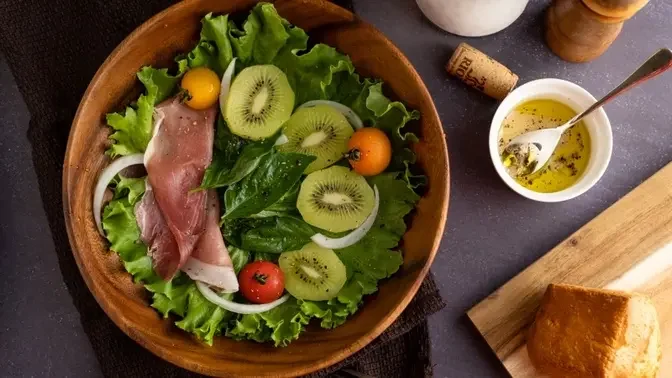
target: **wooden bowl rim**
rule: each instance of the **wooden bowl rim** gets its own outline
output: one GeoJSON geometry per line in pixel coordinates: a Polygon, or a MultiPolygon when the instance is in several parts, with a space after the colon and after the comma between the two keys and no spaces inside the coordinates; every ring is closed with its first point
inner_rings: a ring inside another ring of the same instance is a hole
{"type": "MultiPolygon", "coordinates": [[[[104,72],[114,67],[112,63],[122,58],[122,47],[139,39],[149,29],[170,13],[180,11],[184,8],[190,6],[190,2],[184,1],[173,5],[156,14],[144,22],[120,42],[99,67],[87,88],[79,105],[71,127],[66,148],[63,171],[63,189],[62,193],[63,209],[68,239],[79,270],[87,286],[100,306],[111,320],[128,336],[140,345],[157,356],[175,365],[201,374],[220,375],[228,372],[199,364],[189,364],[185,359],[180,357],[179,350],[172,350],[154,344],[143,335],[133,331],[131,325],[135,323],[117,314],[107,301],[100,300],[105,290],[94,283],[91,276],[82,261],[82,255],[77,247],[77,242],[72,230],[76,224],[84,222],[73,222],[69,209],[71,188],[69,177],[73,136],[82,128],[89,127],[80,123],[82,113],[93,93],[101,90],[102,85],[99,81],[104,72]]],[[[440,140],[432,143],[441,143],[446,170],[446,178],[445,191],[440,194],[441,201],[438,207],[441,212],[439,219],[439,226],[435,235],[431,250],[414,283],[398,302],[394,309],[378,322],[376,327],[363,334],[348,347],[330,355],[326,355],[308,366],[297,366],[292,369],[290,376],[304,375],[326,368],[342,361],[362,349],[386,330],[398,317],[413,299],[427,275],[439,248],[445,228],[449,203],[450,183],[449,158],[445,134],[431,95],[422,79],[404,54],[379,30],[350,12],[328,1],[318,0],[316,6],[326,7],[335,12],[345,12],[353,20],[343,24],[362,26],[378,40],[399,57],[402,63],[410,68],[410,72],[420,92],[430,100],[427,106],[430,110],[422,113],[420,117],[430,119],[433,124],[439,125],[440,140]]],[[[166,319],[156,319],[161,322],[166,319]]]]}

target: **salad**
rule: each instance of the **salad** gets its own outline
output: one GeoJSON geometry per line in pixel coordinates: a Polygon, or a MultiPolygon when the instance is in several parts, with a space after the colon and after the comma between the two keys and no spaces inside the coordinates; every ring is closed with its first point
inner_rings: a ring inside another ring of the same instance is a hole
{"type": "Polygon", "coordinates": [[[240,26],[224,15],[205,15],[199,42],[188,54],[176,57],[177,72],[145,66],[136,74],[146,90],[136,101],[120,112],[107,115],[111,144],[106,153],[114,160],[101,174],[94,195],[94,220],[129,273],[151,293],[151,305],[164,317],[175,316],[175,325],[210,345],[216,335],[283,346],[298,338],[313,317],[324,328],[338,327],[360,308],[364,296],[376,292],[379,281],[396,273],[404,261],[398,245],[407,227],[404,220],[420,198],[416,191],[425,177],[411,174],[415,157],[408,144],[418,140],[413,134],[400,131],[411,120],[420,118],[418,113],[383,95],[382,82],[358,76],[350,59],[330,46],[318,43],[309,48],[307,33],[279,16],[272,4],[259,3],[240,26]],[[133,175],[127,167],[143,164],[144,172],[133,175]],[[111,201],[102,200],[112,190],[111,201]]]}

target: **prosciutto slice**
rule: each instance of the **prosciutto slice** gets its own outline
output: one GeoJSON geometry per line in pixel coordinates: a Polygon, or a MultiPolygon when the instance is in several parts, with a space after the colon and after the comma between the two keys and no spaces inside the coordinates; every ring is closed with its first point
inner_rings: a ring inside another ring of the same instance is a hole
{"type": "Polygon", "coordinates": [[[203,282],[221,289],[224,292],[238,292],[239,286],[230,256],[226,247],[219,227],[220,211],[220,204],[215,190],[209,190],[207,198],[206,227],[190,257],[182,268],[192,279],[203,282]]]}
{"type": "Polygon", "coordinates": [[[156,258],[157,271],[173,271],[158,264],[181,267],[191,254],[201,235],[205,230],[205,212],[207,191],[191,191],[200,185],[206,168],[210,164],[212,157],[216,111],[214,107],[203,111],[195,111],[176,99],[170,99],[156,106],[155,123],[152,138],[145,153],[144,163],[148,174],[148,181],[152,189],[155,200],[167,226],[176,241],[179,257],[168,251],[156,250],[155,253],[168,253],[168,257],[156,258]]]}
{"type": "Polygon", "coordinates": [[[146,189],[141,201],[136,204],[135,209],[136,220],[141,231],[141,239],[144,244],[148,246],[148,254],[152,259],[155,271],[161,277],[166,280],[172,278],[188,257],[182,259],[175,239],[169,229],[156,201],[151,185],[146,182],[146,189]]]}
{"type": "Polygon", "coordinates": [[[148,175],[145,194],[134,210],[141,233],[141,240],[147,245],[156,272],[165,280],[171,279],[181,268],[193,279],[216,287],[225,292],[234,292],[238,290],[237,278],[219,227],[220,206],[216,191],[191,191],[200,185],[206,168],[211,163],[214,135],[214,124],[216,113],[214,108],[202,111],[195,111],[176,100],[172,99],[157,106],[152,138],[145,153],[144,162],[148,175]]]}

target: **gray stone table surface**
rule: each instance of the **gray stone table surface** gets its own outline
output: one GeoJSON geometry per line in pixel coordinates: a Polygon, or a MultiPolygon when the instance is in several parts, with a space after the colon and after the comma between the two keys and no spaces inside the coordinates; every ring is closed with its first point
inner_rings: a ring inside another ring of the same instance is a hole
{"type": "MultiPolygon", "coordinates": [[[[526,200],[508,189],[497,177],[487,153],[487,133],[498,103],[474,91],[447,75],[443,68],[457,44],[466,41],[509,67],[520,76],[520,83],[540,78],[555,77],[576,82],[598,98],[616,85],[658,48],[672,44],[672,0],[654,0],[624,26],[622,34],[603,56],[588,64],[573,64],[562,61],[548,50],[543,41],[543,13],[549,1],[532,0],[521,17],[503,32],[483,38],[462,38],[443,32],[424,18],[413,0],[354,0],[356,12],[384,32],[410,59],[431,92],[446,132],[451,164],[451,201],[444,239],[432,269],[448,307],[430,319],[435,376],[440,377],[506,377],[507,373],[465,316],[466,311],[655,172],[672,160],[672,74],[665,75],[636,89],[605,107],[613,127],[615,147],[609,169],[597,185],[582,197],[560,204],[543,204],[526,200]]],[[[0,203],[0,318],[0,377],[96,377],[102,375],[61,276],[46,219],[43,213],[26,136],[29,116],[6,65],[0,56],[0,203]]]]}

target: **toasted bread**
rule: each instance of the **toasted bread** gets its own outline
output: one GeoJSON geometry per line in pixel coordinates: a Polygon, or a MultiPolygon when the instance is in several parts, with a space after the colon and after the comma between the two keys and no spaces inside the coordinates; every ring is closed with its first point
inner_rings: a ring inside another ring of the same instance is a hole
{"type": "Polygon", "coordinates": [[[641,294],[586,288],[577,286],[552,284],[547,289],[534,323],[530,329],[527,342],[528,355],[539,372],[553,378],[654,378],[659,370],[661,357],[661,335],[656,310],[651,300],[641,294]]]}

